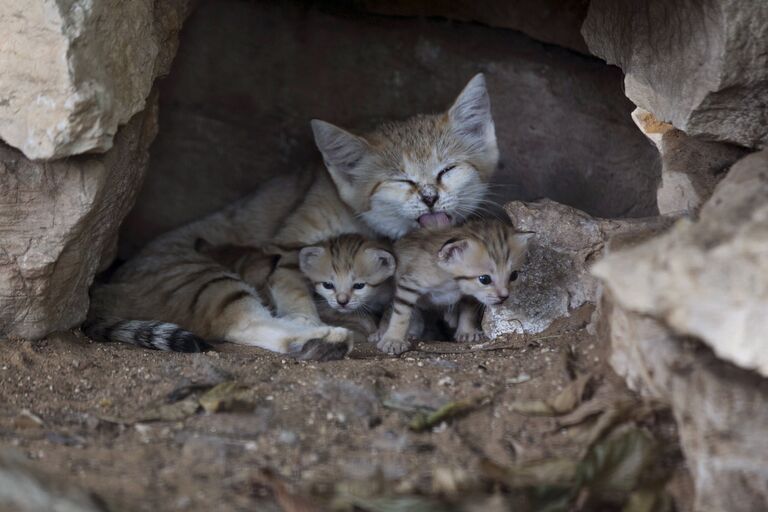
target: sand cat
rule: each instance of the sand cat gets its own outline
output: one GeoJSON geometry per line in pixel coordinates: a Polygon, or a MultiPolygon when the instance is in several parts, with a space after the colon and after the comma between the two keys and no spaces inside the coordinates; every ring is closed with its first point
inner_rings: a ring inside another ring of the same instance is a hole
{"type": "Polygon", "coordinates": [[[321,323],[311,292],[298,268],[278,267],[269,279],[275,313],[264,306],[258,292],[232,271],[194,250],[194,242],[200,237],[215,245],[263,246],[269,242],[290,250],[306,246],[346,233],[395,239],[421,227],[457,224],[483,206],[489,180],[498,163],[498,149],[484,76],[476,75],[444,114],[422,115],[380,126],[376,131],[360,136],[319,120],[312,121],[312,129],[326,168],[282,175],[261,187],[256,193],[212,215],[157,238],[115,272],[110,281],[92,288],[92,307],[84,330],[95,339],[123,341],[166,350],[197,351],[197,338],[223,339],[307,358],[325,359],[343,357],[350,347],[351,332],[321,323]]]}
{"type": "MultiPolygon", "coordinates": [[[[299,267],[318,298],[317,306],[321,320],[331,325],[340,325],[357,330],[366,337],[378,328],[378,322],[385,307],[391,304],[394,291],[393,277],[395,270],[395,259],[389,244],[367,239],[359,235],[341,235],[316,245],[303,248],[298,252],[299,267]]],[[[261,297],[269,298],[269,278],[277,268],[292,264],[283,262],[280,254],[270,254],[268,249],[231,245],[215,246],[200,238],[196,243],[196,250],[240,275],[245,281],[259,291],[261,297]]],[[[273,307],[268,300],[264,305],[273,307]]]]}
{"type": "Polygon", "coordinates": [[[407,333],[413,309],[417,306],[423,307],[436,306],[448,307],[458,305],[458,317],[454,339],[461,341],[477,340],[483,335],[478,325],[478,302],[484,305],[501,304],[508,298],[526,257],[528,242],[532,234],[518,232],[509,224],[499,220],[476,220],[459,227],[445,229],[415,231],[395,243],[395,250],[398,260],[398,269],[396,273],[396,289],[392,313],[377,345],[381,351],[398,355],[409,348],[407,333]]]}

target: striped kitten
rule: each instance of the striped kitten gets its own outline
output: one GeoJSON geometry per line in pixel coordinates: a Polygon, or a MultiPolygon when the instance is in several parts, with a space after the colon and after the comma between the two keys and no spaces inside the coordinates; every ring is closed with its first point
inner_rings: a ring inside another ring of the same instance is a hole
{"type": "Polygon", "coordinates": [[[308,358],[342,357],[351,345],[351,331],[321,323],[312,293],[298,267],[278,266],[269,279],[274,312],[263,306],[260,294],[236,273],[193,249],[198,237],[217,245],[305,247],[345,233],[396,239],[420,227],[459,223],[483,205],[488,182],[497,165],[498,151],[488,95],[482,74],[473,78],[446,113],[416,116],[397,123],[388,123],[361,137],[322,121],[314,120],[311,127],[327,168],[283,174],[264,184],[255,194],[212,215],[159,237],[116,271],[108,283],[95,286],[86,332],[99,339],[124,341],[167,350],[197,350],[196,337],[226,340],[308,358]]]}
{"type": "MultiPolygon", "coordinates": [[[[321,299],[318,309],[321,320],[329,324],[357,328],[366,335],[374,332],[383,309],[391,303],[394,290],[392,277],[395,271],[395,259],[387,244],[367,239],[359,235],[349,234],[330,239],[317,245],[303,248],[298,252],[299,268],[321,299]]],[[[269,279],[277,268],[294,265],[279,255],[270,254],[266,251],[258,248],[232,245],[215,246],[200,238],[196,243],[196,250],[240,275],[246,281],[260,291],[263,297],[269,297],[269,279]]]]}
{"type": "Polygon", "coordinates": [[[478,301],[483,305],[497,305],[506,300],[525,260],[530,233],[519,233],[509,224],[496,220],[478,220],[469,222],[463,226],[445,229],[416,231],[398,241],[395,245],[398,264],[393,312],[377,345],[380,350],[392,354],[402,353],[409,348],[407,333],[413,309],[417,306],[426,307],[434,306],[449,307],[458,304],[458,318],[454,338],[459,341],[470,341],[482,338],[478,323],[478,301]]]}

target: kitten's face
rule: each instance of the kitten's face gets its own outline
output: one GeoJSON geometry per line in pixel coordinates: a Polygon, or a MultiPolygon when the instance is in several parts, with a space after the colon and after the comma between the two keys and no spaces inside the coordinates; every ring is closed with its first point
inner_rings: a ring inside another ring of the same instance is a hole
{"type": "Polygon", "coordinates": [[[315,138],[342,199],[356,211],[372,229],[382,235],[396,239],[414,229],[457,224],[476,211],[484,200],[489,179],[498,164],[498,152],[490,105],[483,76],[478,74],[466,87],[449,111],[441,115],[416,116],[400,123],[389,123],[363,138],[321,121],[312,121],[315,138]]]}
{"type": "Polygon", "coordinates": [[[345,313],[361,310],[371,311],[380,309],[392,297],[391,278],[395,270],[395,260],[391,253],[383,249],[364,243],[351,241],[343,237],[317,246],[303,248],[299,255],[300,267],[305,276],[311,281],[315,292],[323,298],[334,310],[345,313]]]}
{"type": "Polygon", "coordinates": [[[513,228],[505,226],[468,225],[468,232],[473,235],[447,242],[441,249],[438,255],[438,265],[449,272],[457,282],[463,295],[472,296],[485,305],[497,305],[503,303],[508,297],[516,284],[520,270],[525,262],[530,233],[516,233],[513,228]]]}

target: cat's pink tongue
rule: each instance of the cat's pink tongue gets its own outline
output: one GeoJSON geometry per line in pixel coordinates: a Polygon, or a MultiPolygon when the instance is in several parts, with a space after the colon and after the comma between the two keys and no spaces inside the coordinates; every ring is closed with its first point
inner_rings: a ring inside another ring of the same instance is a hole
{"type": "Polygon", "coordinates": [[[450,217],[446,213],[442,212],[432,213],[425,214],[419,217],[418,221],[422,227],[440,227],[447,226],[451,224],[450,217]]]}

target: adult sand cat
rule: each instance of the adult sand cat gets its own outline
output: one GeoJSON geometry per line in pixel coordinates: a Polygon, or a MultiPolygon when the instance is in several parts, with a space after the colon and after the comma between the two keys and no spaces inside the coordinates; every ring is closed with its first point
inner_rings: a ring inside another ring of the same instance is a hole
{"type": "Polygon", "coordinates": [[[456,224],[477,210],[484,200],[488,181],[498,162],[496,138],[484,77],[476,75],[445,114],[421,115],[399,122],[384,124],[373,132],[360,137],[323,121],[314,120],[311,127],[327,168],[278,177],[255,193],[215,214],[159,237],[114,273],[110,283],[94,286],[86,332],[96,339],[122,341],[165,350],[194,351],[199,349],[199,338],[212,338],[320,359],[343,357],[351,345],[350,331],[321,324],[309,289],[298,268],[282,267],[273,272],[270,285],[277,316],[264,307],[256,291],[234,273],[194,250],[194,242],[200,237],[217,246],[227,244],[257,246],[272,243],[291,251],[347,232],[396,239],[421,226],[456,224]]]}

